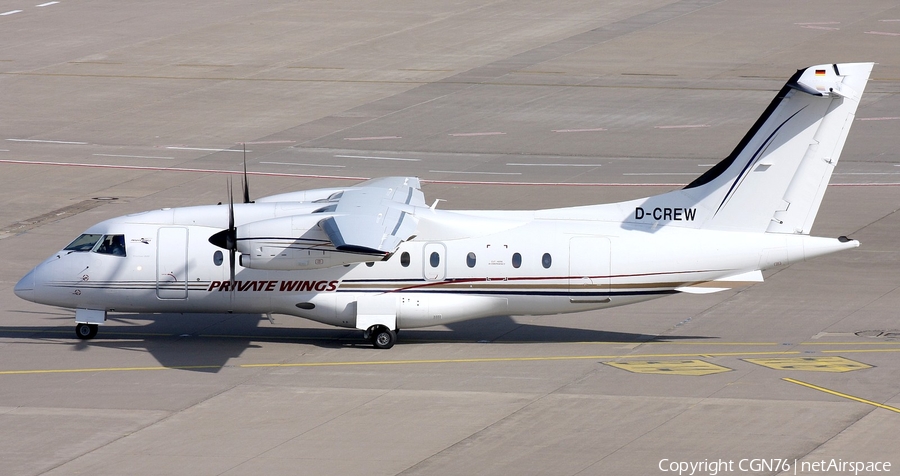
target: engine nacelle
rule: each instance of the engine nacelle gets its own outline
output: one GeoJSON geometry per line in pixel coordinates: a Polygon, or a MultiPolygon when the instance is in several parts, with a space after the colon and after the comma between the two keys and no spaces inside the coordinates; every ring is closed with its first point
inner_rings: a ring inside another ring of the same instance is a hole
{"type": "Polygon", "coordinates": [[[385,259],[390,255],[381,254],[337,251],[326,234],[319,226],[319,222],[331,215],[319,214],[311,214],[276,218],[254,222],[237,227],[237,251],[241,252],[240,261],[242,267],[265,270],[299,270],[318,269],[370,261],[377,261],[385,259]]]}

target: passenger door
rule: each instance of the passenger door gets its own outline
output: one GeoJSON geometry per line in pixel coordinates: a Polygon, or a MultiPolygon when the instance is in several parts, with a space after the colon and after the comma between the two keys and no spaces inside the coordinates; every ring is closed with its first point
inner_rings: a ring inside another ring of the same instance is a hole
{"type": "Polygon", "coordinates": [[[159,299],[186,299],[188,294],[188,228],[174,227],[167,227],[158,229],[157,244],[157,295],[159,299]]]}
{"type": "Polygon", "coordinates": [[[569,283],[570,301],[575,302],[610,302],[611,267],[610,260],[611,252],[610,239],[603,237],[582,236],[570,238],[569,250],[569,283]]]}

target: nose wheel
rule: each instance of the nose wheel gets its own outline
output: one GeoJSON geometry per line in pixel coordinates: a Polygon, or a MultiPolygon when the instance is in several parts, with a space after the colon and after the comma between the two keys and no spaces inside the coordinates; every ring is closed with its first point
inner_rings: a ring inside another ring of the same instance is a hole
{"type": "Polygon", "coordinates": [[[77,337],[82,340],[87,340],[91,339],[95,337],[98,331],[99,326],[96,324],[78,323],[75,327],[75,332],[77,337]]]}

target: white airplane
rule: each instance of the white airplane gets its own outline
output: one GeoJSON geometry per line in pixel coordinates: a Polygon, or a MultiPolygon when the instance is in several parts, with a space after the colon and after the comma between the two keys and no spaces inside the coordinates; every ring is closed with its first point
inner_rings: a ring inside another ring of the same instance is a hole
{"type": "Polygon", "coordinates": [[[761,271],[859,246],[856,240],[808,235],[851,126],[873,63],[816,65],[796,72],[729,156],[681,190],[619,203],[530,211],[449,211],[426,205],[417,177],[392,177],[370,180],[351,187],[320,189],[276,195],[250,202],[245,182],[244,203],[154,210],[107,220],[92,227],[23,277],[13,289],[19,297],[38,303],[75,309],[76,337],[92,339],[110,312],[169,313],[220,313],[288,314],[336,326],[361,329],[376,348],[392,348],[398,330],[432,326],[495,315],[546,315],[615,307],[678,293],[709,293],[763,280],[761,271]]]}

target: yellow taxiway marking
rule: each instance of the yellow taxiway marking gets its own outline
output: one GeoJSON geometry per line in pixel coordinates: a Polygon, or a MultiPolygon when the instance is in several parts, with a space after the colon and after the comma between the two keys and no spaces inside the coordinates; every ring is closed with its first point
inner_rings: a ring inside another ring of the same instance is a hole
{"type": "Polygon", "coordinates": [[[842,357],[791,357],[789,358],[752,358],[742,359],[748,362],[777,370],[794,370],[828,372],[845,372],[873,368],[869,365],[842,357]]]}
{"type": "Polygon", "coordinates": [[[700,376],[731,371],[732,369],[700,360],[666,360],[662,361],[641,361],[619,362],[604,362],[608,365],[634,373],[676,375],[683,375],[700,376]]]}
{"type": "Polygon", "coordinates": [[[900,348],[893,348],[889,349],[869,349],[847,350],[824,350],[818,351],[824,353],[863,353],[896,352],[900,352],[900,348]]]}
{"type": "Polygon", "coordinates": [[[879,403],[829,389],[791,378],[782,378],[782,380],[836,396],[858,402],[870,405],[895,412],[900,413],[900,408],[895,407],[879,403]]]}
{"type": "MultiPolygon", "coordinates": [[[[608,360],[635,359],[679,358],[698,357],[699,353],[678,353],[674,354],[647,354],[613,355],[557,356],[525,357],[487,358],[402,360],[358,361],[307,362],[291,363],[269,363],[226,365],[166,366],[88,368],[66,369],[4,370],[0,370],[0,375],[10,375],[97,372],[130,371],[217,369],[226,368],[273,368],[302,367],[355,366],[380,365],[438,364],[453,363],[527,362],[534,361],[608,360]]],[[[702,353],[708,357],[763,355],[795,355],[801,353],[797,351],[775,351],[771,352],[740,352],[702,353]]]]}

